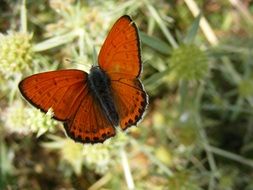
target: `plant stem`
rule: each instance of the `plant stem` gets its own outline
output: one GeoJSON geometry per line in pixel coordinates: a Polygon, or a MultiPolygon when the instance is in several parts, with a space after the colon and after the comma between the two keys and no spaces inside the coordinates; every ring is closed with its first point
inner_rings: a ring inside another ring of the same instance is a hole
{"type": "Polygon", "coordinates": [[[26,0],[22,0],[20,15],[21,24],[21,28],[20,29],[22,33],[27,33],[27,15],[26,4],[26,0]]]}
{"type": "Polygon", "coordinates": [[[132,176],[128,162],[126,153],[124,149],[122,148],[120,151],[121,158],[122,164],[122,166],[124,170],[125,179],[129,190],[134,190],[135,188],[134,182],[132,176]]]}
{"type": "Polygon", "coordinates": [[[84,48],[85,50],[84,45],[84,31],[81,29],[79,29],[78,32],[79,40],[78,38],[79,52],[80,57],[84,57],[84,48]]]}
{"type": "MultiPolygon", "coordinates": [[[[219,44],[218,43],[218,40],[212,29],[209,24],[205,17],[202,16],[201,20],[200,21],[200,27],[210,44],[215,45],[219,44]]],[[[195,17],[196,17],[200,14],[200,10],[198,6],[194,0],[184,0],[186,4],[194,16],[195,17]]]]}
{"type": "Polygon", "coordinates": [[[247,165],[253,168],[253,160],[247,159],[243,157],[233,153],[220,149],[219,148],[208,145],[208,148],[210,152],[214,152],[213,153],[229,159],[233,160],[242,164],[247,165]]]}
{"type": "Polygon", "coordinates": [[[237,0],[229,0],[229,1],[238,11],[247,21],[248,22],[251,24],[253,24],[252,19],[252,17],[250,13],[247,8],[241,1],[237,0]]]}
{"type": "Polygon", "coordinates": [[[215,160],[213,154],[208,147],[209,147],[209,144],[207,135],[205,130],[203,127],[202,121],[200,116],[199,114],[200,110],[201,98],[203,94],[204,88],[204,84],[201,84],[197,93],[196,102],[195,101],[196,110],[196,114],[195,118],[197,127],[198,127],[201,140],[203,143],[204,148],[207,155],[208,162],[211,169],[211,175],[210,177],[208,190],[214,190],[215,188],[215,181],[216,173],[217,169],[215,160]]]}

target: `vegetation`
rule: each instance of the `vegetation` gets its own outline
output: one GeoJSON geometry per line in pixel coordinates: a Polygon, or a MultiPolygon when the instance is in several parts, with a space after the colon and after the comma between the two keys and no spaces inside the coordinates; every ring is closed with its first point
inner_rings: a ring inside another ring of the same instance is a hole
{"type": "Polygon", "coordinates": [[[173,1],[159,0],[134,0],[80,1],[70,0],[26,1],[2,0],[0,8],[0,134],[0,189],[120,189],[151,189],[196,190],[205,189],[212,190],[253,189],[253,64],[252,39],[253,27],[252,17],[253,5],[251,1],[230,0],[226,1],[182,0],[173,1]],[[142,80],[150,99],[146,115],[138,127],[132,127],[126,132],[118,132],[117,136],[101,144],[94,145],[77,143],[66,137],[61,123],[51,119],[51,115],[42,113],[28,104],[22,97],[18,89],[18,83],[26,76],[36,73],[64,68],[77,68],[87,71],[94,62],[96,53],[100,48],[111,26],[123,14],[131,15],[139,28],[142,45],[143,72],[142,80]]]}

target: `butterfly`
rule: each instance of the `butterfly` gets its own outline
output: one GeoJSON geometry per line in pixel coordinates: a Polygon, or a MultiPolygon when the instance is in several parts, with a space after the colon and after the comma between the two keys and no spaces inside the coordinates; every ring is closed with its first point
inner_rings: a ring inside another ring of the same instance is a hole
{"type": "Polygon", "coordinates": [[[75,69],[58,70],[35,74],[24,79],[19,84],[19,88],[22,95],[26,100],[34,106],[47,113],[51,107],[54,113],[53,118],[64,123],[64,127],[66,132],[69,137],[78,142],[87,143],[101,143],[111,137],[115,136],[118,125],[123,131],[140,121],[148,105],[148,97],[139,78],[142,70],[142,64],[140,50],[140,41],[137,26],[127,14],[118,19],[113,26],[101,48],[98,58],[98,66],[92,66],[89,73],[75,69]]]}

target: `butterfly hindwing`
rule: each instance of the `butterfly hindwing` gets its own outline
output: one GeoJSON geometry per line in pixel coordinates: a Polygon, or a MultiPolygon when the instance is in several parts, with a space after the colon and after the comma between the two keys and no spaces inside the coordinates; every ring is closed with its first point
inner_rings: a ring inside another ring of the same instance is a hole
{"type": "Polygon", "coordinates": [[[79,70],[61,70],[57,71],[52,71],[33,75],[23,80],[19,83],[19,88],[22,94],[31,104],[45,112],[52,108],[54,113],[54,118],[58,120],[63,121],[69,118],[73,112],[75,112],[80,104],[84,97],[87,92],[86,79],[87,81],[87,73],[79,70]]]}
{"type": "Polygon", "coordinates": [[[95,143],[102,142],[108,138],[109,138],[115,135],[115,129],[113,126],[106,117],[104,113],[103,113],[99,104],[98,103],[90,93],[88,93],[83,100],[75,114],[68,120],[64,123],[64,126],[66,131],[68,135],[69,136],[76,141],[84,143],[95,143]]]}
{"type": "Polygon", "coordinates": [[[140,46],[138,30],[135,24],[129,16],[125,15],[118,19],[113,26],[106,39],[100,51],[98,59],[99,65],[101,69],[105,71],[109,74],[111,73],[126,74],[131,75],[133,79],[133,77],[138,77],[141,71],[141,65],[140,46]]]}
{"type": "Polygon", "coordinates": [[[146,109],[148,102],[148,98],[139,79],[132,79],[118,78],[112,80],[111,84],[113,91],[113,95],[120,119],[120,127],[124,130],[133,125],[136,125],[139,120],[141,120],[142,117],[146,109]]]}

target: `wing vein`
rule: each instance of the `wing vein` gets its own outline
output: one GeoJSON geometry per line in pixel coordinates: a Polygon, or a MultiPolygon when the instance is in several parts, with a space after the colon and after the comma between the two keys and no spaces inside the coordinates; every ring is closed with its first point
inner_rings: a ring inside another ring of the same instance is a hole
{"type": "Polygon", "coordinates": [[[144,87],[138,88],[136,87],[126,83],[122,82],[118,80],[112,80],[113,82],[117,82],[132,88],[137,90],[140,91],[144,91],[143,88],[144,87]]]}

